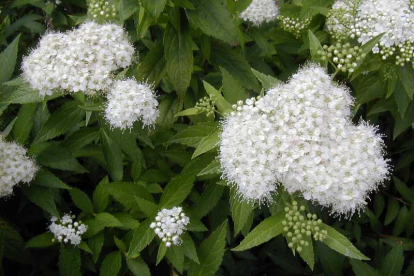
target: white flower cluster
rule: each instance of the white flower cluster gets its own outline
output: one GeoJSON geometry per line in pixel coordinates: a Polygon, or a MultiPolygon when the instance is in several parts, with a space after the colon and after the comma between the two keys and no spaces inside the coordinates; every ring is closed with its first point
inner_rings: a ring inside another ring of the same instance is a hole
{"type": "Polygon", "coordinates": [[[276,20],[279,10],[275,0],[253,0],[249,6],[238,16],[245,21],[250,21],[253,25],[258,26],[276,20]]]}
{"type": "Polygon", "coordinates": [[[186,225],[189,223],[189,219],[182,210],[182,207],[174,207],[171,209],[163,209],[159,212],[155,218],[155,222],[151,223],[150,228],[154,229],[154,231],[158,236],[164,242],[167,247],[174,245],[179,245],[183,242],[180,237],[186,229],[186,225]]]}
{"type": "Polygon", "coordinates": [[[80,222],[74,221],[75,216],[71,216],[70,214],[65,214],[61,219],[57,218],[53,216],[51,219],[51,223],[49,229],[54,235],[56,239],[60,242],[68,243],[69,241],[73,245],[79,245],[81,242],[81,237],[88,229],[86,225],[80,222]]]}
{"type": "Polygon", "coordinates": [[[22,67],[24,79],[29,82],[33,89],[39,90],[40,96],[50,95],[56,90],[63,90],[69,92],[76,92],[81,91],[89,95],[93,95],[98,91],[102,90],[106,91],[113,82],[112,71],[129,66],[131,64],[134,53],[134,49],[122,27],[115,24],[107,24],[101,25],[94,22],[85,22],[78,28],[66,33],[49,33],[42,38],[37,48],[32,51],[28,56],[24,58],[22,67]]]}
{"type": "Polygon", "coordinates": [[[28,183],[32,181],[38,169],[34,161],[27,156],[27,150],[21,146],[14,142],[6,142],[0,135],[0,197],[5,197],[11,195],[13,192],[13,187],[21,182],[28,183]]]}
{"type": "Polygon", "coordinates": [[[327,20],[327,27],[333,34],[339,37],[344,37],[355,38],[362,44],[379,35],[384,33],[379,43],[373,49],[373,53],[380,53],[384,60],[391,56],[395,56],[398,64],[402,65],[406,62],[412,62],[414,57],[414,8],[411,0],[337,0],[333,6],[327,20]]]}
{"type": "Polygon", "coordinates": [[[309,65],[294,75],[289,83],[279,85],[269,91],[264,98],[247,100],[245,105],[239,103],[234,112],[224,120],[220,143],[220,159],[224,178],[236,186],[240,195],[247,200],[268,201],[280,182],[289,193],[301,192],[305,198],[332,208],[332,212],[338,214],[350,214],[364,206],[369,193],[377,188],[388,175],[389,171],[388,161],[383,156],[383,142],[375,127],[362,123],[357,126],[353,125],[350,119],[351,113],[350,108],[353,102],[348,89],[331,82],[330,76],[319,66],[309,65]]]}
{"type": "Polygon", "coordinates": [[[141,120],[144,126],[154,124],[158,116],[159,112],[157,108],[158,102],[155,97],[155,93],[150,86],[144,83],[138,83],[134,80],[122,80],[116,81],[109,91],[107,95],[108,100],[105,111],[105,117],[106,119],[112,127],[124,129],[128,128],[132,128],[135,121],[141,120]]]}

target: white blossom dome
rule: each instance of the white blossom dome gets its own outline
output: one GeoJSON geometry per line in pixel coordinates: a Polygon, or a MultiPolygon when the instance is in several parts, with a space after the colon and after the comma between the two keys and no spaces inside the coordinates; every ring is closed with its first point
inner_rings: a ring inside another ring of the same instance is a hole
{"type": "Polygon", "coordinates": [[[251,4],[241,13],[240,13],[239,17],[245,21],[250,21],[253,25],[258,26],[276,20],[277,16],[278,16],[279,10],[275,0],[252,0],[251,4]]]}
{"type": "Polygon", "coordinates": [[[334,214],[350,214],[364,206],[369,192],[375,190],[382,181],[387,178],[389,169],[388,162],[383,156],[383,143],[375,128],[365,123],[355,126],[351,122],[350,117],[351,113],[350,108],[353,101],[348,89],[333,82],[323,69],[315,65],[308,65],[292,76],[289,83],[279,85],[272,89],[261,99],[253,103],[248,102],[243,106],[238,106],[234,112],[224,120],[220,143],[220,160],[224,178],[237,187],[239,194],[245,199],[250,200],[267,201],[280,182],[289,193],[300,192],[306,198],[332,208],[334,214]]]}
{"type": "Polygon", "coordinates": [[[69,214],[65,214],[62,218],[58,218],[53,216],[51,219],[51,223],[48,228],[54,234],[54,238],[60,242],[69,243],[76,246],[80,244],[82,240],[81,236],[87,231],[88,227],[80,221],[79,222],[74,220],[75,217],[69,214]]]}
{"type": "Polygon", "coordinates": [[[159,113],[158,108],[158,101],[156,100],[155,93],[149,85],[144,83],[139,83],[131,79],[126,80],[120,80],[115,82],[107,94],[107,104],[105,110],[105,118],[112,127],[124,129],[133,127],[134,122],[141,120],[144,126],[148,125],[151,126],[155,123],[159,113]]]}
{"type": "Polygon", "coordinates": [[[63,33],[59,33],[51,32],[42,37],[37,48],[32,51],[23,61],[22,67],[24,79],[30,84],[32,88],[38,90],[41,96],[50,95],[56,90],[62,90],[68,92],[77,92],[81,91],[89,95],[93,95],[98,91],[106,91],[112,83],[112,72],[117,69],[126,67],[131,64],[134,53],[134,49],[122,27],[115,24],[105,24],[101,25],[91,21],[82,24],[79,28],[63,33]]]}
{"type": "Polygon", "coordinates": [[[373,38],[381,34],[384,34],[380,40],[379,44],[373,48],[373,53],[381,53],[384,60],[391,56],[395,55],[400,63],[412,61],[414,54],[414,8],[411,0],[337,0],[333,6],[327,20],[327,27],[334,35],[345,37],[356,38],[362,44],[364,44],[373,38]]]}
{"type": "Polygon", "coordinates": [[[27,156],[27,150],[23,147],[14,142],[6,142],[0,135],[0,197],[7,197],[13,193],[13,187],[17,185],[22,182],[24,183],[28,183],[32,181],[38,169],[37,166],[33,160],[27,156]]]}
{"type": "Polygon", "coordinates": [[[173,245],[177,246],[181,245],[182,241],[180,237],[184,232],[186,230],[186,226],[190,221],[183,211],[181,207],[174,207],[171,209],[163,209],[159,212],[155,218],[155,222],[151,223],[150,228],[154,229],[155,234],[165,243],[166,247],[169,247],[173,245]]]}

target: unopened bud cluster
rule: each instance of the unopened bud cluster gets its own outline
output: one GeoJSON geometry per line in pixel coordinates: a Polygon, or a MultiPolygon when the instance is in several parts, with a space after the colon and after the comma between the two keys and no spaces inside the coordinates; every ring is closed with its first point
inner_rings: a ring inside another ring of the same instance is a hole
{"type": "Polygon", "coordinates": [[[353,73],[355,69],[365,57],[366,55],[359,46],[353,46],[349,43],[341,43],[339,42],[330,46],[326,45],[323,46],[323,51],[320,50],[316,53],[321,56],[323,60],[331,60],[337,67],[339,71],[353,73]]]}
{"type": "Polygon", "coordinates": [[[213,95],[208,96],[210,97],[206,96],[205,97],[200,99],[196,104],[195,108],[202,111],[207,113],[207,116],[214,116],[214,113],[216,109],[215,106],[216,97],[217,96],[213,95]]]}
{"type": "Polygon", "coordinates": [[[111,20],[115,19],[116,15],[116,8],[114,4],[111,5],[108,1],[100,0],[91,0],[90,5],[89,3],[88,11],[95,20],[100,20],[98,19],[107,20],[111,20]]]}
{"type": "Polygon", "coordinates": [[[322,220],[318,219],[316,214],[306,213],[305,210],[305,206],[298,206],[297,202],[293,200],[293,205],[291,208],[285,207],[284,211],[286,212],[284,221],[281,222],[284,227],[284,234],[288,242],[288,246],[294,251],[302,252],[303,248],[309,245],[309,242],[304,237],[313,237],[317,241],[323,241],[327,235],[327,231],[321,229],[322,220]]]}
{"type": "Polygon", "coordinates": [[[303,21],[298,18],[294,18],[280,15],[276,18],[280,21],[280,27],[284,30],[293,34],[296,38],[300,38],[301,35],[303,30],[306,29],[310,22],[309,18],[304,21],[303,21]]]}
{"type": "Polygon", "coordinates": [[[165,243],[166,247],[170,247],[173,245],[181,245],[182,241],[180,237],[186,229],[186,225],[189,223],[189,219],[182,210],[182,207],[174,207],[171,209],[163,209],[159,212],[155,218],[155,222],[151,223],[150,228],[154,229],[155,234],[165,243]]]}
{"type": "Polygon", "coordinates": [[[53,216],[51,219],[51,224],[48,229],[53,233],[55,237],[52,241],[57,241],[66,243],[70,243],[73,245],[79,245],[81,242],[81,236],[88,230],[87,226],[80,221],[75,221],[75,215],[65,214],[62,218],[58,218],[53,216]]]}

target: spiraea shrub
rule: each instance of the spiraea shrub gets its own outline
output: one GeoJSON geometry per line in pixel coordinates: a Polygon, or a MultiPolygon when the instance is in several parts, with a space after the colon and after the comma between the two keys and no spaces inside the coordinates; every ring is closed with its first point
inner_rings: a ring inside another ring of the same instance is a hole
{"type": "Polygon", "coordinates": [[[382,276],[414,275],[414,103],[414,2],[410,0],[0,0],[0,275],[87,275],[120,276],[178,275],[187,276],[331,275],[382,276]]]}

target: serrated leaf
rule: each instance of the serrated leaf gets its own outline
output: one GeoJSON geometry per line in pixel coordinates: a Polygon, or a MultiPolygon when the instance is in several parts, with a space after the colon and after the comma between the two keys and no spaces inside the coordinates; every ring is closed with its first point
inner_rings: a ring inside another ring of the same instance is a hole
{"type": "Polygon", "coordinates": [[[222,174],[221,173],[221,164],[219,160],[218,159],[214,159],[211,163],[200,172],[197,176],[216,175],[222,174]]]}
{"type": "Polygon", "coordinates": [[[53,196],[49,188],[45,188],[37,186],[29,186],[31,187],[26,187],[24,188],[24,192],[27,198],[32,202],[40,207],[47,212],[56,217],[59,217],[59,213],[56,206],[53,196]]]}
{"type": "Polygon", "coordinates": [[[195,245],[191,237],[188,233],[184,233],[181,237],[183,242],[182,241],[181,247],[183,254],[190,259],[196,263],[199,264],[199,261],[195,245]]]}
{"type": "Polygon", "coordinates": [[[320,42],[313,32],[309,29],[308,28],[309,45],[312,58],[312,60],[319,63],[324,67],[328,66],[327,65],[327,61],[322,60],[321,55],[317,53],[319,52],[321,53],[324,51],[320,42]]]}
{"type": "Polygon", "coordinates": [[[95,213],[93,211],[93,206],[91,201],[87,194],[80,190],[76,188],[74,188],[69,191],[73,202],[78,208],[87,213],[91,214],[95,213]]]}
{"type": "Polygon", "coordinates": [[[122,161],[123,161],[121,150],[118,146],[108,134],[106,131],[101,129],[101,139],[103,152],[108,166],[108,171],[114,181],[121,181],[123,177],[123,165],[122,161]]]}
{"type": "Polygon", "coordinates": [[[167,252],[167,248],[164,242],[161,242],[158,248],[157,256],[156,261],[156,265],[158,265],[162,260],[167,252]]]}
{"type": "Polygon", "coordinates": [[[320,225],[321,230],[326,230],[327,232],[327,236],[322,242],[328,246],[332,249],[350,258],[352,258],[360,260],[369,260],[369,258],[365,256],[357,249],[356,249],[348,239],[333,228],[325,224],[320,225]]]}
{"type": "Polygon", "coordinates": [[[398,74],[399,78],[402,83],[405,90],[410,100],[414,99],[413,98],[414,92],[414,71],[411,65],[406,64],[408,65],[402,66],[398,66],[398,74]]]}
{"type": "Polygon", "coordinates": [[[184,97],[186,91],[190,84],[192,71],[193,67],[193,55],[191,46],[193,42],[187,30],[180,30],[178,33],[171,25],[167,25],[164,35],[164,44],[166,63],[167,73],[171,80],[174,88],[177,92],[180,98],[184,97]]]}
{"type": "Polygon", "coordinates": [[[43,170],[41,170],[36,173],[35,178],[31,183],[31,184],[41,186],[52,188],[68,189],[68,190],[72,189],[71,187],[64,183],[57,177],[51,173],[47,171],[43,170]]]}
{"type": "Polygon", "coordinates": [[[219,135],[219,131],[217,129],[217,131],[204,138],[200,141],[200,143],[194,152],[192,156],[192,160],[193,159],[198,156],[207,152],[214,149],[217,145],[220,139],[219,135]]]}
{"type": "Polygon", "coordinates": [[[20,38],[20,33],[7,47],[0,55],[0,84],[1,84],[7,81],[11,78],[14,71],[17,59],[18,50],[18,46],[20,38]]]}
{"type": "Polygon", "coordinates": [[[260,223],[256,228],[251,231],[241,243],[237,247],[232,249],[234,251],[241,251],[246,250],[259,245],[266,242],[282,233],[283,229],[282,221],[284,220],[284,213],[279,213],[267,218],[260,223]]]}
{"type": "Polygon", "coordinates": [[[384,224],[385,226],[389,224],[397,217],[399,210],[399,205],[398,201],[394,198],[392,197],[388,197],[388,203],[387,212],[385,218],[384,224]]]}
{"type": "Polygon", "coordinates": [[[159,206],[160,209],[167,208],[171,208],[180,205],[184,200],[190,193],[194,183],[196,176],[193,174],[180,174],[172,179],[167,185],[165,189],[163,194],[162,194],[159,206]]]}
{"type": "Polygon", "coordinates": [[[96,263],[98,259],[103,246],[105,237],[103,232],[101,232],[88,239],[88,243],[90,250],[91,248],[92,254],[93,262],[96,263]]]}
{"type": "Polygon", "coordinates": [[[181,111],[183,106],[183,102],[179,100],[176,96],[171,94],[162,99],[160,103],[158,108],[160,112],[160,113],[157,119],[157,123],[161,126],[166,128],[171,127],[171,126],[177,119],[176,114],[181,111]]]}
{"type": "Polygon", "coordinates": [[[25,248],[42,248],[50,246],[58,242],[56,241],[52,241],[54,238],[54,234],[50,233],[52,232],[47,232],[42,234],[41,234],[34,237],[27,242],[25,248]]]}
{"type": "Polygon", "coordinates": [[[227,219],[205,240],[201,244],[198,249],[198,252],[200,264],[195,263],[191,263],[188,275],[191,276],[209,276],[215,275],[222,261],[225,251],[227,228],[227,219]]]}
{"type": "Polygon", "coordinates": [[[301,257],[308,265],[311,269],[312,271],[314,268],[315,260],[314,253],[313,242],[311,236],[304,235],[303,238],[302,236],[303,241],[308,242],[308,245],[303,247],[301,252],[298,252],[301,257]]]}
{"type": "Polygon", "coordinates": [[[158,211],[158,206],[154,203],[136,196],[135,197],[135,198],[140,209],[146,216],[150,218],[154,218],[156,215],[158,211]]]}
{"type": "Polygon", "coordinates": [[[139,258],[128,258],[127,261],[127,265],[131,272],[136,276],[151,276],[150,271],[147,265],[142,259],[138,257],[139,258]]]}
{"type": "Polygon", "coordinates": [[[269,90],[276,86],[276,85],[281,83],[281,81],[276,78],[262,73],[252,68],[252,71],[256,77],[262,85],[264,90],[268,91],[269,90]]]}
{"type": "Polygon", "coordinates": [[[133,258],[147,246],[151,243],[155,236],[155,234],[154,230],[149,227],[152,222],[153,219],[146,219],[145,221],[141,223],[139,227],[134,232],[132,241],[131,241],[128,253],[128,258],[133,258]]]}
{"type": "Polygon", "coordinates": [[[145,81],[156,86],[157,86],[166,73],[166,61],[164,55],[164,48],[162,44],[158,44],[149,51],[139,64],[135,72],[135,78],[139,81],[145,81]]]}
{"type": "Polygon", "coordinates": [[[195,10],[187,10],[191,22],[192,22],[205,33],[216,38],[224,41],[230,44],[232,44],[238,40],[238,33],[234,22],[232,19],[230,14],[225,5],[222,5],[219,0],[212,0],[207,2],[202,0],[191,0],[191,2],[194,6],[195,10]]]}
{"type": "Polygon", "coordinates": [[[356,276],[379,276],[379,274],[376,270],[366,263],[358,260],[352,259],[351,258],[350,262],[353,270],[356,276]]]}
{"type": "Polygon", "coordinates": [[[88,227],[88,229],[84,236],[86,238],[92,237],[101,231],[106,227],[123,227],[123,224],[115,217],[111,214],[107,213],[101,213],[96,215],[94,219],[90,219],[85,221],[85,223],[88,227]]]}
{"type": "Polygon", "coordinates": [[[181,247],[173,246],[167,251],[166,258],[167,256],[167,258],[178,272],[181,274],[183,273],[184,267],[184,255],[183,255],[181,247]]]}
{"type": "Polygon", "coordinates": [[[104,212],[109,203],[109,197],[110,193],[107,188],[106,190],[105,184],[106,186],[109,181],[108,176],[105,176],[99,183],[95,189],[93,195],[93,200],[94,210],[98,213],[104,212]]]}
{"type": "Polygon", "coordinates": [[[409,212],[407,207],[405,206],[403,206],[400,210],[394,224],[393,230],[392,232],[393,236],[398,236],[404,231],[406,227],[409,222],[409,212]]]}
{"type": "Polygon", "coordinates": [[[100,138],[100,133],[99,128],[95,127],[85,127],[75,132],[68,137],[62,144],[65,147],[72,151],[72,152],[82,148],[87,145],[100,138]]]}
{"type": "Polygon", "coordinates": [[[158,18],[158,17],[164,9],[165,6],[167,2],[167,0],[142,0],[141,2],[143,6],[150,15],[154,18],[158,18]]]}
{"type": "Polygon", "coordinates": [[[414,190],[410,188],[403,182],[396,177],[394,176],[393,178],[395,186],[398,191],[402,196],[403,198],[409,202],[412,202],[414,199],[414,190]]]}
{"type": "Polygon", "coordinates": [[[39,103],[46,102],[49,100],[54,99],[63,95],[62,93],[56,92],[52,94],[54,95],[44,97],[40,96],[39,91],[34,90],[30,87],[28,83],[21,81],[20,80],[20,84],[14,90],[9,93],[2,93],[0,102],[11,104],[20,104],[39,103]]]}
{"type": "Polygon", "coordinates": [[[397,276],[401,275],[401,272],[403,267],[404,259],[402,247],[403,246],[400,245],[393,247],[391,251],[385,256],[381,270],[381,275],[384,276],[397,276]]]}
{"type": "Polygon", "coordinates": [[[230,103],[221,95],[221,92],[217,91],[214,87],[205,81],[203,81],[203,84],[206,91],[208,95],[213,96],[215,99],[215,104],[218,110],[223,114],[227,113],[232,111],[232,107],[230,103]]]}
{"type": "Polygon", "coordinates": [[[21,144],[24,144],[27,140],[28,138],[34,122],[34,116],[38,105],[36,104],[24,104],[26,105],[22,105],[17,116],[17,119],[14,125],[12,132],[15,141],[21,144]]]}
{"type": "Polygon", "coordinates": [[[249,217],[254,210],[254,206],[252,203],[241,200],[237,194],[237,190],[235,189],[231,189],[230,196],[230,209],[232,218],[234,222],[234,235],[236,236],[243,228],[246,224],[248,220],[249,217]]]}
{"type": "Polygon", "coordinates": [[[60,248],[59,265],[59,270],[60,274],[58,275],[67,276],[81,276],[80,265],[81,267],[81,261],[80,252],[79,248],[71,246],[66,246],[62,244],[60,248]]]}
{"type": "Polygon", "coordinates": [[[223,86],[223,94],[225,99],[231,104],[236,104],[239,100],[243,101],[247,99],[248,98],[248,94],[245,90],[233,76],[231,76],[229,72],[223,68],[219,68],[222,74],[223,80],[222,82],[223,86]]]}
{"type": "Polygon", "coordinates": [[[116,218],[121,222],[124,228],[129,229],[134,229],[138,228],[140,224],[139,223],[137,219],[132,217],[131,215],[124,213],[115,213],[114,216],[116,218]]]}
{"type": "Polygon", "coordinates": [[[205,190],[203,191],[202,195],[197,201],[194,207],[193,206],[194,210],[193,213],[197,218],[201,218],[205,216],[207,214],[215,207],[218,202],[219,201],[224,189],[224,187],[219,185],[213,184],[209,184],[205,190]]]}
{"type": "Polygon", "coordinates": [[[132,183],[114,182],[112,183],[103,184],[103,185],[114,199],[126,207],[130,209],[139,210],[139,207],[134,197],[139,197],[148,200],[152,200],[152,197],[148,191],[142,186],[136,183],[132,183]]]}
{"type": "Polygon", "coordinates": [[[51,115],[49,119],[42,128],[38,135],[36,137],[33,143],[35,144],[49,140],[63,134],[76,125],[85,115],[85,111],[79,108],[76,101],[70,101],[62,106],[55,112],[51,115]]]}
{"type": "Polygon", "coordinates": [[[181,111],[176,114],[175,113],[175,117],[186,116],[188,116],[200,114],[204,112],[200,109],[194,108],[188,108],[188,109],[181,111]]]}
{"type": "Polygon", "coordinates": [[[103,261],[100,270],[100,275],[103,276],[114,276],[118,275],[122,265],[122,256],[120,251],[116,251],[108,254],[103,261]]]}
{"type": "Polygon", "coordinates": [[[202,140],[205,137],[215,132],[218,128],[218,124],[216,122],[214,122],[209,123],[200,123],[196,125],[188,127],[188,128],[184,130],[179,132],[171,138],[168,142],[169,143],[177,143],[191,147],[192,147],[196,148],[202,140]]]}

